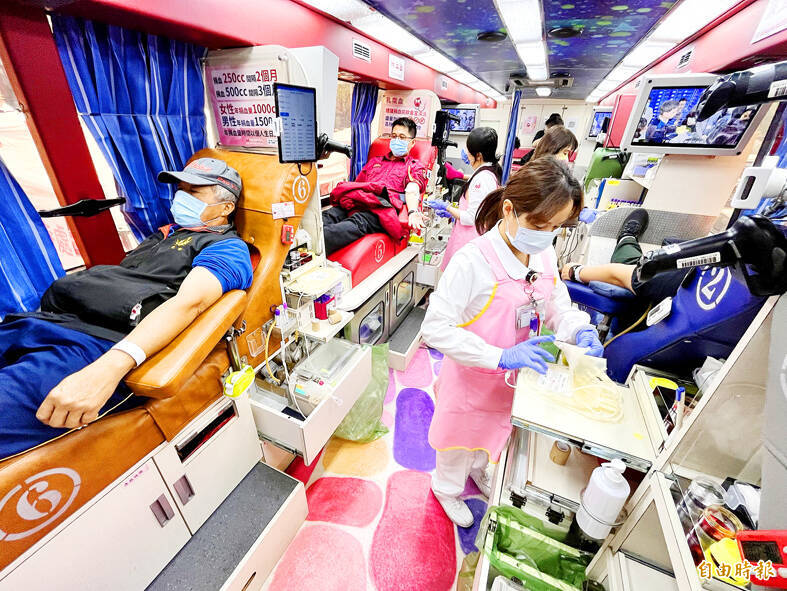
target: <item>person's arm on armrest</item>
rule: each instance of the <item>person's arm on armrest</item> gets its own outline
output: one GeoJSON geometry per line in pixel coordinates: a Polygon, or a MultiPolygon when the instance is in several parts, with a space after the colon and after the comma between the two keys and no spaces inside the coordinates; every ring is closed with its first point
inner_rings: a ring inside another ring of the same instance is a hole
{"type": "Polygon", "coordinates": [[[580,268],[576,265],[571,263],[564,266],[561,272],[561,277],[565,280],[571,280],[571,274],[570,269],[572,265],[578,267],[575,271],[575,278],[581,282],[586,284],[592,281],[598,281],[607,283],[628,289],[632,291],[631,276],[636,266],[619,263],[611,263],[599,265],[583,266],[580,268]]]}
{"type": "Polygon", "coordinates": [[[408,220],[409,226],[413,229],[419,230],[424,227],[421,213],[419,209],[420,195],[420,186],[415,182],[410,182],[406,185],[405,192],[405,200],[408,213],[408,220]]]}
{"type": "MultiPolygon", "coordinates": [[[[99,411],[113,393],[119,383],[128,372],[136,366],[135,360],[127,353],[112,349],[83,369],[68,376],[49,392],[36,413],[38,420],[52,427],[74,428],[95,420],[99,411]]],[[[141,348],[149,358],[166,346],[204,311],[221,297],[223,290],[220,280],[205,267],[194,267],[186,277],[176,295],[156,308],[138,324],[125,339],[141,348]]]]}

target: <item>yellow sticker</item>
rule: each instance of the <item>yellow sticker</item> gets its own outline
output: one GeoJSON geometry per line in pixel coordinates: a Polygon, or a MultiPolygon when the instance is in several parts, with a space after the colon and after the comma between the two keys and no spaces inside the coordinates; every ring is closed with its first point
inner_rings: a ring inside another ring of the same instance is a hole
{"type": "Polygon", "coordinates": [[[606,183],[609,185],[616,185],[620,184],[620,180],[616,179],[607,179],[606,183]]]}
{"type": "Polygon", "coordinates": [[[644,439],[644,435],[638,432],[636,432],[633,434],[636,439],[640,440],[644,439]]]}

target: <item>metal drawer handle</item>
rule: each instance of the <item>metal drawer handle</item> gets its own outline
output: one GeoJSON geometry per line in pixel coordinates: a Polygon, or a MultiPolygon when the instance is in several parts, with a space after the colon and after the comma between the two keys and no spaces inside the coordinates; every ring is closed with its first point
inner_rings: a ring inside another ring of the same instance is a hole
{"type": "Polygon", "coordinates": [[[175,513],[165,494],[161,494],[150,506],[150,508],[157,520],[160,526],[164,527],[166,523],[174,517],[175,513]]]}
{"type": "Polygon", "coordinates": [[[186,474],[176,481],[173,486],[180,500],[182,505],[187,504],[195,495],[194,490],[186,474]]]}

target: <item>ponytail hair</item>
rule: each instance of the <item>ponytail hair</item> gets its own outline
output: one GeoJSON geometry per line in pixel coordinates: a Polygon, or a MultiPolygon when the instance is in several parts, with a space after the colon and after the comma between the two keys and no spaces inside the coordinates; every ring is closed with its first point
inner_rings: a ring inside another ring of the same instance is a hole
{"type": "Polygon", "coordinates": [[[498,136],[496,131],[490,127],[476,127],[469,134],[465,144],[467,153],[474,156],[480,154],[483,162],[492,166],[499,183],[502,177],[502,169],[498,161],[499,157],[496,153],[498,142],[498,136]]]}
{"type": "Polygon", "coordinates": [[[509,199],[512,203],[517,215],[526,214],[529,220],[535,223],[546,223],[562,209],[571,203],[572,209],[568,219],[575,219],[581,210],[584,197],[581,186],[567,165],[550,156],[532,160],[517,171],[509,180],[508,184],[489,193],[477,210],[475,221],[476,230],[482,234],[494,227],[502,217],[502,207],[504,200],[509,199]]]}

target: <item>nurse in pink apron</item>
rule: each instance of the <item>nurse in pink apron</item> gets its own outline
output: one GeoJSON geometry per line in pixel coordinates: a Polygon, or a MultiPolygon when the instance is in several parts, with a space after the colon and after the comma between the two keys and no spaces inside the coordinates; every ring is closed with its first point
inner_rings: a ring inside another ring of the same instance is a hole
{"type": "Polygon", "coordinates": [[[510,416],[514,390],[506,382],[506,372],[528,367],[544,374],[547,362],[555,359],[538,344],[556,339],[589,348],[588,354],[601,355],[603,348],[587,314],[572,307],[567,289],[560,279],[552,242],[556,229],[579,214],[583,197],[581,188],[566,165],[548,156],[523,167],[505,186],[490,193],[477,212],[479,236],[458,251],[446,269],[432,295],[422,328],[425,342],[446,354],[435,388],[436,403],[428,440],[437,453],[436,469],[432,479],[432,489],[451,520],[463,528],[473,524],[472,513],[460,498],[469,475],[487,497],[490,491],[487,464],[497,462],[511,432],[510,416]],[[556,332],[554,336],[538,336],[543,325],[556,332]]]}
{"type": "Polygon", "coordinates": [[[488,194],[499,187],[501,171],[496,154],[498,139],[496,131],[489,127],[477,127],[470,132],[466,141],[466,147],[462,153],[463,160],[475,170],[465,185],[458,208],[444,201],[430,201],[426,204],[433,208],[437,215],[454,218],[455,223],[443,257],[441,269],[445,270],[449,261],[460,248],[478,236],[475,226],[475,218],[478,208],[488,194]]]}

